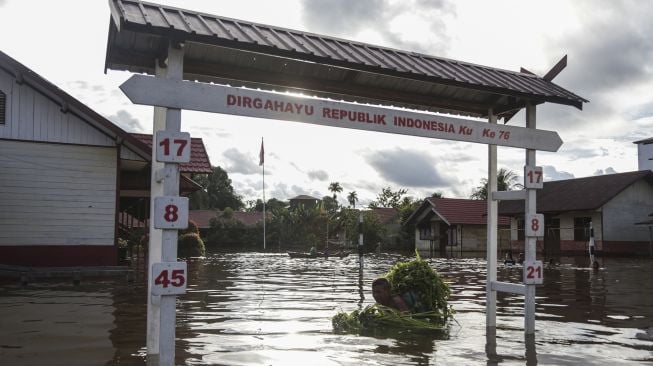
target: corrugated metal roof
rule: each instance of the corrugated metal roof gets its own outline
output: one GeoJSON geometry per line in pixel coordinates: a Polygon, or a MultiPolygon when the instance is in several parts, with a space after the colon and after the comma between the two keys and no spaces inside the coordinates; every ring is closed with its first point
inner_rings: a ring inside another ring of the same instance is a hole
{"type": "Polygon", "coordinates": [[[313,95],[328,97],[336,96],[350,100],[390,104],[398,106],[485,117],[489,107],[502,115],[523,107],[528,100],[536,103],[549,102],[571,105],[581,109],[586,100],[540,77],[531,74],[504,70],[453,60],[356,42],[278,27],[265,25],[135,0],[109,0],[112,18],[107,49],[106,68],[153,74],[156,58],[163,57],[169,40],[185,43],[184,78],[193,80],[222,82],[242,86],[308,91],[313,95]]]}
{"type": "MultiPolygon", "coordinates": [[[[574,211],[596,210],[600,208],[625,189],[639,180],[644,179],[653,185],[653,172],[646,170],[596,176],[564,180],[545,182],[543,188],[537,190],[537,213],[554,213],[574,211]]],[[[524,213],[524,200],[517,201],[501,201],[499,205],[499,213],[506,215],[520,215],[524,213]]]]}
{"type": "Polygon", "coordinates": [[[638,140],[640,141],[635,141],[634,144],[649,144],[653,143],[653,138],[646,138],[648,139],[638,140]]]}
{"type": "MultiPolygon", "coordinates": [[[[180,171],[183,173],[212,173],[212,170],[209,158],[202,140],[201,138],[191,138],[191,159],[189,163],[180,164],[180,171]]],[[[130,133],[133,136],[145,144],[151,149],[152,145],[152,135],[146,134],[130,133]]]]}

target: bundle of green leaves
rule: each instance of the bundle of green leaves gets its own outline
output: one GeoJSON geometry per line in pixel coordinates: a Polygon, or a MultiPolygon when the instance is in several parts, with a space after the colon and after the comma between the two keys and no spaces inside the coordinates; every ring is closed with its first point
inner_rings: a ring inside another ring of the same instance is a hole
{"type": "Polygon", "coordinates": [[[433,269],[418,254],[415,260],[396,263],[384,277],[388,279],[392,286],[392,291],[398,295],[412,300],[407,302],[411,309],[411,313],[403,314],[396,310],[378,304],[370,305],[361,310],[355,310],[350,313],[341,312],[332,317],[332,324],[335,332],[359,333],[369,330],[382,328],[432,330],[440,330],[445,329],[454,312],[452,307],[447,303],[450,293],[449,288],[438,273],[433,269]]]}

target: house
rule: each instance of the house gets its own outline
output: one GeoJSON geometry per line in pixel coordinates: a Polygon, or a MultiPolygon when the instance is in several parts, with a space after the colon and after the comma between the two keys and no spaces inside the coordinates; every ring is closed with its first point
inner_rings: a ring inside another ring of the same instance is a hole
{"type": "MultiPolygon", "coordinates": [[[[557,181],[545,182],[542,189],[537,190],[537,212],[545,215],[545,236],[538,241],[537,249],[547,254],[568,253],[587,253],[590,235],[590,223],[593,227],[595,246],[598,252],[627,255],[648,254],[648,232],[645,226],[634,224],[650,213],[653,206],[653,171],[643,170],[616,174],[612,174],[557,181]]],[[[524,201],[508,201],[499,203],[499,213],[511,217],[511,241],[513,245],[523,249],[524,237],[523,225],[524,201]]]]}
{"type": "MultiPolygon", "coordinates": [[[[35,266],[96,266],[117,264],[117,244],[119,235],[133,226],[145,229],[149,215],[149,197],[151,149],[139,137],[126,132],[79,101],[4,53],[0,51],[0,173],[0,200],[3,210],[0,214],[0,264],[35,266]]],[[[211,169],[205,152],[186,168],[181,166],[180,194],[189,194],[200,187],[189,178],[189,173],[209,173],[211,169]]]]}
{"type": "Polygon", "coordinates": [[[653,138],[649,138],[642,140],[637,141],[633,142],[638,145],[638,170],[653,170],[653,138]]]}
{"type": "MultiPolygon", "coordinates": [[[[424,200],[422,204],[406,221],[403,225],[415,226],[415,248],[420,251],[437,252],[444,254],[448,252],[461,252],[485,251],[487,240],[487,200],[478,200],[447,198],[435,198],[431,197],[424,200]]],[[[509,219],[505,217],[499,217],[499,236],[498,241],[500,249],[508,247],[508,234],[506,230],[509,226],[509,219]]]]}
{"type": "Polygon", "coordinates": [[[291,208],[295,208],[299,206],[303,206],[307,208],[315,207],[321,199],[317,198],[307,195],[299,195],[295,197],[290,199],[289,200],[289,205],[291,208]]]}
{"type": "MultiPolygon", "coordinates": [[[[213,218],[218,219],[223,217],[223,212],[216,210],[189,210],[189,220],[195,222],[199,229],[201,237],[206,238],[207,231],[210,227],[210,223],[213,218]]],[[[247,227],[254,227],[257,223],[262,222],[263,214],[262,212],[240,212],[234,211],[232,217],[247,227]]]]}
{"type": "Polygon", "coordinates": [[[401,225],[400,223],[399,210],[394,208],[377,207],[379,208],[371,208],[371,210],[378,218],[381,225],[387,230],[382,244],[383,248],[394,247],[401,247],[400,237],[401,225]]]}

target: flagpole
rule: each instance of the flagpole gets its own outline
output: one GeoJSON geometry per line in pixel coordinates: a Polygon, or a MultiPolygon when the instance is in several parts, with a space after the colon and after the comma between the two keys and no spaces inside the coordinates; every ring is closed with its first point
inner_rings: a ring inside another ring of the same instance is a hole
{"type": "Polygon", "coordinates": [[[263,136],[261,141],[260,160],[260,165],[262,165],[263,187],[263,243],[263,248],[265,251],[266,247],[266,210],[265,187],[265,168],[264,153],[263,136]]]}

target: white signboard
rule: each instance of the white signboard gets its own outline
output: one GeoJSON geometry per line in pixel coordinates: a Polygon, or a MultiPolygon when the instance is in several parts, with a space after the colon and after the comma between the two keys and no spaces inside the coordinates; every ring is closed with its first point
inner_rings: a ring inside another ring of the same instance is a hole
{"type": "Polygon", "coordinates": [[[179,163],[186,163],[190,162],[191,142],[190,134],[185,132],[179,132],[157,131],[156,136],[156,159],[158,162],[179,163]]]}
{"type": "Polygon", "coordinates": [[[164,79],[140,75],[134,75],[119,87],[133,103],[147,105],[282,120],[301,122],[320,125],[451,140],[463,141],[548,151],[557,151],[563,142],[556,132],[513,126],[501,125],[465,119],[442,116],[434,114],[328,100],[281,93],[269,92],[188,81],[164,79]]]}
{"type": "Polygon", "coordinates": [[[169,196],[163,196],[161,197],[155,197],[154,200],[153,221],[155,229],[185,229],[188,225],[188,212],[189,206],[187,197],[169,196]]]}
{"type": "Polygon", "coordinates": [[[525,222],[525,237],[544,237],[544,215],[540,214],[527,214],[525,222]]]}
{"type": "Polygon", "coordinates": [[[524,284],[543,284],[543,266],[542,261],[536,261],[526,261],[523,263],[524,277],[524,284]]]}
{"type": "Polygon", "coordinates": [[[524,184],[525,188],[542,189],[543,187],[543,171],[541,166],[530,166],[526,165],[524,168],[524,184]]]}
{"type": "Polygon", "coordinates": [[[160,263],[153,263],[152,268],[151,285],[152,295],[176,295],[186,293],[187,281],[187,266],[186,262],[164,262],[160,263]]]}

